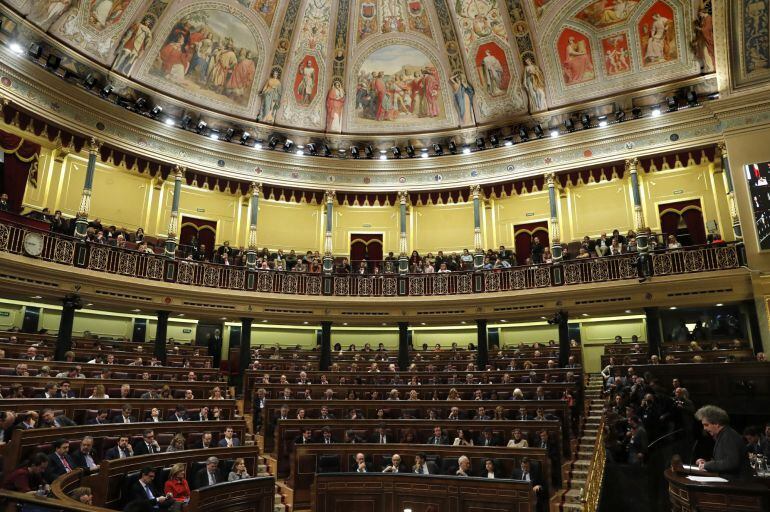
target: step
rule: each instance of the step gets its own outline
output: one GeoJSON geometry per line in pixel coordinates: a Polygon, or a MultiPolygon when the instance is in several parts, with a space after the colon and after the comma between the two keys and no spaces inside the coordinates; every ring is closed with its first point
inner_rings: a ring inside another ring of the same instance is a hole
{"type": "Polygon", "coordinates": [[[575,511],[575,512],[579,511],[583,512],[583,508],[582,504],[570,503],[562,503],[564,504],[560,504],[558,510],[563,511],[571,511],[569,512],[575,511]]]}
{"type": "Polygon", "coordinates": [[[582,504],[581,495],[581,489],[570,489],[564,493],[565,502],[570,503],[582,504]]]}
{"type": "Polygon", "coordinates": [[[573,466],[576,468],[586,468],[590,466],[591,460],[580,459],[573,461],[573,466]]]}
{"type": "Polygon", "coordinates": [[[283,498],[282,494],[276,492],[276,493],[274,496],[275,500],[277,503],[281,503],[283,502],[283,498]]]}
{"type": "Polygon", "coordinates": [[[286,512],[286,506],[282,504],[275,504],[274,507],[274,512],[286,512]]]}
{"type": "Polygon", "coordinates": [[[584,478],[575,478],[573,477],[569,482],[568,484],[571,489],[578,489],[583,488],[585,487],[586,479],[584,478]]]}
{"type": "Polygon", "coordinates": [[[588,470],[586,469],[576,469],[571,471],[572,478],[580,478],[584,479],[587,478],[588,474],[588,470]]]}

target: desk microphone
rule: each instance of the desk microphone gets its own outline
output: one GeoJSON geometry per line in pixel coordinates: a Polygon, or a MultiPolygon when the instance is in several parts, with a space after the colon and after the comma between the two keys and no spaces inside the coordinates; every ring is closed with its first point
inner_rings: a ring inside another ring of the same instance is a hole
{"type": "Polygon", "coordinates": [[[693,473],[693,460],[696,448],[699,443],[700,439],[701,438],[697,438],[694,443],[691,450],[689,461],[689,467],[688,472],[691,476],[693,473]]]}
{"type": "Polygon", "coordinates": [[[648,449],[650,449],[658,443],[658,442],[668,438],[682,432],[684,432],[685,428],[680,428],[664,435],[654,440],[648,445],[648,449]]]}

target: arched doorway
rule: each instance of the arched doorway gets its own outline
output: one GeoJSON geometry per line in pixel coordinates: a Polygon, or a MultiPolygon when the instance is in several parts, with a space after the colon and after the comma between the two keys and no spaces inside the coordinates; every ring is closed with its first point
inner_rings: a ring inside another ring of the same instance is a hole
{"type": "Polygon", "coordinates": [[[519,265],[526,265],[526,259],[530,257],[533,239],[536,235],[543,247],[549,247],[549,243],[548,221],[541,221],[525,224],[519,224],[514,226],[514,243],[516,255],[516,263],[519,265]]]}
{"type": "Polygon", "coordinates": [[[659,214],[663,238],[660,242],[666,245],[666,240],[669,235],[674,235],[682,246],[697,245],[702,245],[706,243],[706,234],[700,198],[689,200],[667,203],[658,205],[659,214]]]}
{"type": "Polygon", "coordinates": [[[198,243],[206,246],[206,257],[210,260],[213,253],[216,239],[217,221],[206,220],[192,217],[183,216],[181,220],[180,241],[185,255],[189,254],[192,249],[192,242],[197,237],[198,243]]]}
{"type": "MultiPolygon", "coordinates": [[[[362,234],[350,233],[350,254],[351,264],[353,268],[357,268],[360,261],[364,260],[371,262],[380,262],[383,258],[383,234],[362,234]]],[[[369,263],[370,271],[373,264],[369,263]]]]}

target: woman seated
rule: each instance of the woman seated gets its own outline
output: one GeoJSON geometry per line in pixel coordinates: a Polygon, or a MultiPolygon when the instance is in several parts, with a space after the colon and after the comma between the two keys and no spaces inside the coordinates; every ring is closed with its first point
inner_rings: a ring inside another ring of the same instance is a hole
{"type": "Polygon", "coordinates": [[[166,450],[168,452],[176,452],[185,450],[185,444],[186,440],[183,433],[177,433],[172,439],[166,450]]]}
{"type": "Polygon", "coordinates": [[[171,496],[176,502],[184,502],[190,499],[190,488],[186,478],[186,464],[182,463],[177,463],[172,466],[169,473],[169,477],[164,486],[164,493],[171,496]]]}
{"type": "Polygon", "coordinates": [[[519,429],[512,430],[511,438],[507,444],[507,447],[520,448],[526,448],[529,446],[527,440],[523,436],[519,429]]]}
{"type": "Polygon", "coordinates": [[[470,433],[466,433],[463,429],[457,429],[457,434],[453,442],[453,446],[472,446],[474,445],[472,437],[470,433]]]}
{"type": "Polygon", "coordinates": [[[234,463],[232,470],[228,476],[228,481],[232,482],[233,481],[251,478],[247,471],[245,462],[243,458],[237,458],[234,463]]]}
{"type": "Polygon", "coordinates": [[[110,398],[106,393],[104,385],[98,383],[93,389],[92,395],[88,397],[91,399],[108,399],[110,398]]]}

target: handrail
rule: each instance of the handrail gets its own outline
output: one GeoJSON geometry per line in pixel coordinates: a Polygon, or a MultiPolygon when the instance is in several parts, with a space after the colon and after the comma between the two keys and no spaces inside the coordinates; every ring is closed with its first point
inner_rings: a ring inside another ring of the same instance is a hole
{"type": "Polygon", "coordinates": [[[604,471],[606,462],[606,455],[604,442],[605,434],[605,417],[602,415],[597,433],[594,449],[590,465],[589,464],[585,487],[581,491],[581,500],[583,504],[583,510],[586,512],[596,512],[598,509],[604,475],[604,471]]]}
{"type": "MultiPolygon", "coordinates": [[[[253,270],[243,267],[165,257],[102,244],[84,243],[69,237],[49,232],[44,232],[10,222],[0,222],[0,253],[25,254],[24,241],[28,233],[35,232],[44,237],[40,260],[128,277],[202,287],[276,294],[319,296],[323,295],[369,297],[424,296],[443,296],[515,291],[635,279],[639,277],[636,254],[569,260],[555,264],[546,264],[487,270],[423,274],[329,274],[271,270],[253,270]]],[[[648,255],[646,272],[651,277],[733,269],[741,266],[742,254],[737,244],[693,247],[655,252],[648,255]]]]}

